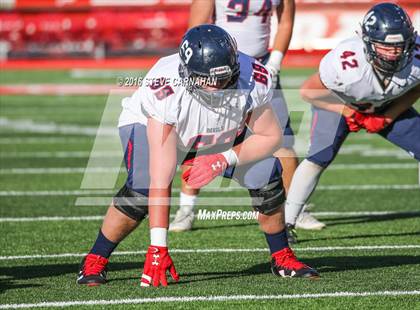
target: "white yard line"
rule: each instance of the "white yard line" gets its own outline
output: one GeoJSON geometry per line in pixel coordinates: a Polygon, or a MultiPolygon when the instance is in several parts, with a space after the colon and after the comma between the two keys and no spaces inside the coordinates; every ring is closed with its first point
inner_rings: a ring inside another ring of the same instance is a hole
{"type": "Polygon", "coordinates": [[[110,189],[106,190],[97,189],[99,190],[68,190],[46,191],[0,191],[0,196],[36,196],[71,196],[92,195],[108,195],[106,194],[112,195],[116,193],[116,191],[110,189]]]}
{"type": "MultiPolygon", "coordinates": [[[[122,151],[110,151],[98,153],[99,152],[81,151],[58,151],[54,152],[43,151],[39,152],[0,152],[0,158],[108,158],[110,157],[123,158],[123,154],[122,151]]],[[[65,140],[63,143],[66,144],[65,140]]],[[[46,169],[44,168],[38,168],[41,169],[46,169]]]]}
{"type": "Polygon", "coordinates": [[[400,170],[401,169],[413,169],[417,168],[417,163],[412,162],[414,163],[391,163],[369,164],[333,164],[326,169],[331,170],[385,170],[392,169],[390,170],[396,169],[400,170]]]}
{"type": "Polygon", "coordinates": [[[10,95],[14,94],[25,95],[57,95],[61,96],[80,95],[104,95],[118,91],[118,93],[131,94],[136,88],[135,86],[119,87],[117,83],[113,84],[86,84],[64,83],[60,84],[42,83],[40,84],[6,84],[0,85],[0,91],[2,95],[10,95]]]}
{"type": "MultiPolygon", "coordinates": [[[[379,245],[347,246],[312,247],[307,247],[303,248],[295,247],[294,251],[310,252],[343,251],[360,251],[383,250],[420,249],[420,244],[418,245],[379,245]]],[[[264,248],[213,248],[211,249],[171,249],[171,253],[193,254],[208,253],[229,253],[268,252],[268,249],[264,248]]],[[[87,254],[83,253],[60,253],[58,254],[47,254],[25,255],[4,256],[0,256],[0,260],[10,260],[33,259],[65,258],[70,257],[81,257],[87,254]]],[[[148,251],[142,250],[140,251],[126,251],[114,252],[113,255],[127,256],[144,254],[148,251]]]]}
{"type": "MultiPolygon", "coordinates": [[[[103,220],[104,216],[105,215],[97,215],[93,216],[68,216],[70,217],[62,216],[52,216],[30,217],[8,217],[0,218],[0,222],[7,223],[15,223],[36,222],[42,222],[46,221],[51,222],[59,221],[57,222],[70,221],[98,221],[103,220]]],[[[170,218],[175,218],[175,214],[170,214],[170,218]]]]}
{"type": "Polygon", "coordinates": [[[66,144],[73,143],[77,144],[84,143],[91,143],[94,141],[93,138],[84,136],[76,138],[72,138],[64,136],[60,137],[54,136],[56,137],[26,137],[4,138],[0,138],[0,144],[14,144],[12,145],[19,144],[66,144]]]}
{"type": "MultiPolygon", "coordinates": [[[[71,174],[115,172],[124,171],[124,169],[116,167],[96,167],[88,170],[86,167],[53,167],[49,168],[10,168],[0,169],[0,174],[71,174]]],[[[393,170],[395,169],[399,170],[408,169],[417,169],[418,165],[417,163],[387,163],[385,164],[336,164],[329,167],[328,170],[384,170],[389,169],[393,170]]],[[[0,153],[0,158],[14,158],[18,157],[23,158],[39,157],[37,158],[54,157],[58,158],[77,157],[87,157],[91,154],[88,152],[50,152],[52,153],[44,152],[26,153],[0,153]]],[[[92,153],[92,157],[115,157],[120,155],[122,159],[122,152],[109,152],[111,153],[100,154],[92,153]]]]}
{"type": "Polygon", "coordinates": [[[119,173],[125,170],[119,168],[97,167],[89,169],[85,167],[54,167],[52,168],[16,168],[0,169],[0,174],[24,174],[22,175],[31,174],[73,174],[94,173],[119,173]]]}
{"type": "MultiPolygon", "coordinates": [[[[108,199],[114,195],[119,189],[111,190],[113,189],[98,189],[96,190],[67,190],[45,191],[0,191],[0,197],[17,196],[71,196],[94,195],[105,195],[109,194],[111,196],[101,197],[87,197],[85,198],[98,199],[108,199]]],[[[227,192],[243,190],[246,191],[246,189],[239,187],[226,187],[222,188],[214,187],[208,187],[201,190],[204,192],[227,192]]],[[[178,188],[174,188],[171,192],[178,192],[181,190],[178,188]]]]}
{"type": "MultiPolygon", "coordinates": [[[[11,196],[70,196],[93,195],[104,195],[108,194],[112,195],[115,194],[115,190],[109,189],[105,189],[101,190],[67,190],[45,191],[0,191],[0,197],[11,196]]],[[[394,185],[378,184],[372,184],[368,185],[319,185],[316,190],[410,190],[419,189],[420,187],[418,184],[398,184],[394,185]]],[[[212,192],[229,192],[234,191],[245,190],[244,188],[233,186],[235,187],[214,188],[208,187],[210,188],[203,189],[203,191],[212,192]]],[[[179,188],[175,188],[172,192],[179,192],[179,188]]],[[[108,199],[110,197],[92,197],[95,198],[104,198],[108,199]]]]}
{"type": "Polygon", "coordinates": [[[8,217],[0,218],[0,222],[4,222],[8,223],[13,222],[39,222],[50,221],[54,222],[56,221],[60,222],[67,221],[91,221],[102,220],[104,216],[103,216],[97,215],[99,216],[67,216],[69,217],[63,216],[52,216],[30,217],[8,217]]]}
{"type": "Polygon", "coordinates": [[[321,185],[316,187],[316,190],[407,190],[420,189],[420,186],[417,184],[397,184],[393,185],[381,184],[371,184],[369,185],[321,185]]]}
{"type": "Polygon", "coordinates": [[[141,298],[104,300],[64,301],[46,302],[26,304],[8,304],[0,305],[0,309],[34,308],[47,307],[59,307],[82,306],[98,306],[130,304],[170,303],[183,302],[214,302],[241,301],[274,300],[297,299],[339,298],[342,297],[367,297],[390,296],[397,296],[420,295],[420,290],[415,290],[411,291],[391,291],[357,292],[342,292],[320,293],[295,294],[273,295],[234,295],[190,296],[141,298]]]}
{"type": "MultiPolygon", "coordinates": [[[[357,155],[363,157],[384,157],[400,159],[412,159],[412,157],[405,151],[401,149],[393,147],[386,147],[384,146],[380,147],[372,145],[364,144],[348,144],[350,145],[345,145],[340,149],[339,154],[344,155],[357,155]]],[[[366,137],[372,137],[372,135],[367,134],[366,137]]]]}
{"type": "MultiPolygon", "coordinates": [[[[92,127],[75,125],[69,125],[59,124],[52,122],[45,123],[39,122],[35,122],[30,119],[18,119],[14,120],[2,117],[0,117],[0,128],[4,128],[7,130],[11,130],[21,132],[49,133],[56,133],[64,135],[76,135],[96,136],[100,127],[92,127]]],[[[101,134],[108,135],[114,135],[118,138],[118,131],[117,127],[101,127],[101,134]]]]}
{"type": "Polygon", "coordinates": [[[88,69],[74,69],[70,71],[70,77],[73,79],[84,79],[88,78],[101,79],[110,79],[112,78],[116,80],[119,77],[144,77],[145,74],[143,70],[112,70],[102,69],[98,70],[88,69]]]}
{"type": "Polygon", "coordinates": [[[411,214],[415,215],[416,214],[420,214],[420,210],[418,211],[347,211],[349,212],[345,211],[342,212],[338,211],[316,212],[310,212],[315,216],[325,217],[332,216],[381,216],[388,215],[411,214]]]}
{"type": "MultiPolygon", "coordinates": [[[[59,221],[57,222],[70,221],[93,221],[102,220],[104,216],[102,215],[96,215],[92,216],[51,216],[29,217],[6,217],[0,218],[0,222],[8,223],[19,222],[41,222],[48,221],[52,222],[59,221]]],[[[368,216],[377,217],[389,215],[415,215],[420,214],[420,210],[418,211],[358,211],[342,212],[338,211],[320,212],[311,212],[311,214],[317,217],[324,217],[335,216],[339,217],[356,216],[368,216]]],[[[229,209],[229,211],[240,211],[238,210],[233,210],[229,209]]],[[[174,217],[174,213],[169,216],[174,217]]]]}
{"type": "MultiPolygon", "coordinates": [[[[242,197],[225,197],[226,195],[214,197],[206,197],[202,196],[196,201],[196,206],[211,206],[215,207],[236,206],[249,206],[251,203],[251,199],[246,191],[242,197]]],[[[110,201],[111,197],[78,197],[74,204],[76,207],[93,206],[101,206],[108,205],[110,201]]],[[[180,205],[180,198],[172,196],[171,201],[171,205],[180,205]]],[[[214,189],[217,193],[224,192],[231,192],[231,190],[225,191],[218,189],[214,189]]],[[[172,190],[173,193],[179,193],[180,189],[177,188],[172,190]]],[[[206,191],[209,192],[209,190],[206,191]]]]}

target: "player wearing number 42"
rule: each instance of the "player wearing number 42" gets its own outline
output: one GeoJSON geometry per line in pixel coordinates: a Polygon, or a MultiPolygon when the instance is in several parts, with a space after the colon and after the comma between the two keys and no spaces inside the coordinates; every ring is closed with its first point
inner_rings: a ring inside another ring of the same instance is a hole
{"type": "Polygon", "coordinates": [[[420,94],[420,39],[405,11],[397,5],[389,3],[382,3],[374,6],[367,13],[361,26],[360,37],[355,37],[344,41],[326,55],[321,61],[318,72],[305,81],[301,89],[301,96],[313,105],[313,114],[311,142],[307,158],[299,166],[293,178],[286,205],[286,222],[290,225],[294,224],[299,211],[314,190],[323,170],[332,162],[349,133],[365,130],[369,133],[377,133],[384,138],[408,152],[411,156],[420,162],[420,115],[413,106],[420,94]]]}
{"type": "Polygon", "coordinates": [[[167,233],[169,222],[169,207],[172,181],[178,164],[184,163],[191,167],[182,175],[188,185],[194,188],[205,186],[217,176],[233,178],[249,191],[254,209],[259,212],[258,220],[266,238],[272,256],[271,270],[276,276],[287,277],[320,278],[315,270],[297,260],[289,246],[285,229],[283,208],[285,197],[281,176],[282,169],[279,160],[271,155],[281,142],[282,136],[280,125],[271,107],[272,92],[270,75],[263,65],[251,57],[237,51],[236,42],[225,30],[213,25],[202,25],[191,29],[184,35],[178,54],[162,58],[147,74],[146,79],[170,82],[143,85],[129,98],[122,100],[123,109],[119,121],[119,128],[122,144],[125,151],[125,160],[128,176],[126,183],[116,195],[108,211],[93,247],[83,260],[78,279],[78,284],[97,285],[105,283],[108,259],[117,245],[149,214],[150,240],[140,286],[167,286],[166,272],[170,272],[175,281],[179,278],[168,250],[167,233]],[[190,81],[186,86],[171,82],[180,79],[190,81]],[[215,78],[215,83],[205,84],[209,77],[215,78]]]}

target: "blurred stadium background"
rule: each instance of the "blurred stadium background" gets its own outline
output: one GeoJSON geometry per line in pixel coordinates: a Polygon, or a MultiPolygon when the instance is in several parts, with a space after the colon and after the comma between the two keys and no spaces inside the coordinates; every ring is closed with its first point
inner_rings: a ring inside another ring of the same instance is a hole
{"type": "MultiPolygon", "coordinates": [[[[135,58],[154,55],[166,55],[175,51],[180,40],[187,28],[190,0],[44,0],[40,1],[26,0],[2,0],[0,16],[0,58],[6,68],[20,65],[24,66],[25,62],[15,60],[44,59],[62,60],[54,63],[58,66],[63,65],[65,59],[93,59],[98,60],[133,57],[132,65],[136,66],[135,58]]],[[[348,0],[330,1],[297,0],[297,11],[293,36],[285,66],[317,66],[320,56],[343,39],[353,35],[367,9],[374,3],[379,1],[348,0]]],[[[420,25],[420,10],[418,1],[414,0],[399,1],[411,16],[414,25],[420,25]]],[[[276,32],[276,19],[272,18],[272,31],[276,32]]],[[[72,62],[72,67],[77,66],[78,62],[72,62]]]]}
{"type": "MultiPolygon", "coordinates": [[[[197,221],[194,231],[170,236],[173,257],[181,274],[181,282],[164,290],[141,290],[138,281],[148,238],[147,222],[121,244],[112,260],[109,285],[89,291],[76,285],[75,279],[79,261],[95,237],[111,196],[124,180],[124,171],[110,186],[102,186],[104,169],[109,162],[121,164],[121,155],[118,138],[114,146],[98,143],[99,124],[114,129],[120,109],[118,97],[132,93],[131,87],[109,94],[119,88],[118,78],[142,76],[159,57],[175,52],[187,25],[190,0],[0,0],[0,236],[0,308],[29,307],[31,303],[52,302],[44,307],[60,307],[91,300],[98,306],[97,299],[128,300],[127,304],[149,302],[145,299],[159,297],[168,302],[171,297],[192,297],[189,306],[204,306],[194,296],[227,295],[238,299],[213,301],[206,305],[216,308],[252,306],[276,307],[282,297],[239,301],[246,295],[286,295],[281,307],[340,308],[365,308],[414,309],[420,302],[420,222],[420,197],[417,163],[405,153],[377,136],[364,133],[354,134],[347,140],[335,162],[324,174],[319,187],[311,199],[315,204],[314,214],[329,225],[324,231],[299,231],[300,243],[295,247],[299,257],[319,270],[324,278],[316,283],[300,281],[280,281],[269,274],[264,240],[255,221],[197,221]],[[93,170],[88,186],[84,186],[85,170],[89,166],[93,170]],[[317,298],[323,294],[333,298],[317,298]],[[111,105],[114,114],[107,114],[111,105]],[[300,298],[307,293],[311,298],[300,298]]],[[[293,39],[281,73],[284,88],[295,89],[315,70],[322,56],[341,40],[353,35],[367,9],[379,1],[324,1],[298,0],[293,39]]],[[[211,188],[201,194],[205,197],[243,198],[247,194],[243,190],[211,188]]],[[[415,0],[397,1],[409,12],[416,29],[420,31],[420,3],[415,0]]],[[[299,125],[300,115],[292,106],[301,100],[292,92],[286,94],[295,124],[299,125]]],[[[222,206],[228,210],[250,210],[246,202],[241,206],[222,206]]],[[[161,309],[161,305],[154,303],[147,306],[161,309]]],[[[180,188],[176,178],[175,193],[180,188]]]]}

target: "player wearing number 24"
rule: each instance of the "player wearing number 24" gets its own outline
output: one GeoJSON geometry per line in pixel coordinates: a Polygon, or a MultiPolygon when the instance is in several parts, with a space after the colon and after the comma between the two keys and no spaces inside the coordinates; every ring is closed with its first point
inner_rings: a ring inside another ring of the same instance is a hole
{"type": "Polygon", "coordinates": [[[258,220],[266,238],[272,256],[271,270],[276,276],[287,277],[320,278],[315,270],[299,261],[289,247],[285,229],[283,209],[285,195],[281,177],[282,168],[278,159],[272,156],[274,150],[280,145],[282,138],[281,128],[270,104],[272,98],[271,77],[265,67],[253,58],[238,51],[235,40],[223,29],[214,25],[202,25],[193,28],[186,33],[180,45],[179,53],[160,59],[147,75],[145,79],[162,81],[148,86],[143,85],[129,98],[122,101],[123,110],[118,121],[128,175],[126,183],[115,196],[94,244],[88,255],[83,259],[77,282],[88,285],[99,285],[105,283],[108,259],[119,242],[137,227],[140,222],[149,214],[150,235],[150,245],[147,252],[140,286],[168,286],[166,272],[170,273],[175,281],[180,279],[168,250],[167,234],[172,181],[178,164],[186,164],[191,167],[182,176],[192,188],[201,188],[218,176],[233,178],[250,192],[253,208],[259,212],[258,220]],[[178,83],[180,79],[189,82],[185,85],[178,83]]]}
{"type": "Polygon", "coordinates": [[[349,133],[365,130],[369,133],[377,133],[384,138],[408,152],[411,156],[420,162],[420,115],[413,106],[420,94],[420,40],[406,12],[400,6],[390,3],[381,3],[372,7],[363,19],[359,36],[344,41],[326,55],[321,61],[318,72],[305,81],[301,89],[302,98],[313,105],[313,119],[311,127],[311,143],[307,158],[299,166],[293,178],[286,205],[286,212],[296,212],[292,218],[296,219],[298,213],[313,191],[323,171],[332,162],[349,133]]]}

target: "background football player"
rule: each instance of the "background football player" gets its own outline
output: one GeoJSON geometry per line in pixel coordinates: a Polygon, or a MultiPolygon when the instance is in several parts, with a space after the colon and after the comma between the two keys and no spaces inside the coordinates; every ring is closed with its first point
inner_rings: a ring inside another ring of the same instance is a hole
{"type": "Polygon", "coordinates": [[[187,31],[180,46],[179,53],[161,59],[148,73],[142,86],[129,98],[122,101],[123,110],[119,120],[120,135],[125,152],[125,160],[128,176],[126,183],[116,195],[106,214],[102,227],[94,244],[88,255],[84,258],[78,279],[79,284],[98,285],[106,282],[106,271],[108,259],[115,248],[149,213],[150,241],[141,282],[142,286],[167,286],[166,271],[170,272],[175,281],[179,278],[168,250],[167,233],[172,182],[177,164],[183,162],[190,167],[183,173],[183,179],[191,188],[199,188],[207,184],[219,175],[235,179],[248,190],[253,202],[253,208],[259,212],[258,220],[267,240],[272,257],[271,270],[275,275],[286,277],[319,278],[318,272],[298,261],[289,247],[284,225],[283,210],[285,195],[282,183],[280,162],[271,155],[281,142],[282,131],[270,104],[272,94],[270,73],[253,58],[237,51],[235,40],[221,28],[213,25],[203,25],[187,31]],[[208,78],[216,78],[216,83],[200,83],[208,78]],[[188,79],[189,83],[179,83],[184,79],[188,79]]]}
{"type": "Polygon", "coordinates": [[[308,156],[299,166],[293,178],[286,205],[286,222],[294,226],[299,211],[314,190],[322,173],[334,159],[344,141],[350,132],[356,132],[363,129],[370,133],[377,133],[389,141],[405,150],[416,159],[420,161],[420,115],[412,106],[420,96],[420,40],[406,12],[396,4],[382,3],[371,8],[366,15],[361,26],[360,36],[343,41],[320,61],[319,72],[307,79],[301,89],[302,98],[313,105],[313,116],[311,141],[308,156]]]}
{"type": "MultiPolygon", "coordinates": [[[[273,78],[273,85],[275,89],[272,102],[273,108],[281,124],[284,134],[283,144],[273,155],[280,159],[283,169],[283,183],[287,193],[294,173],[298,164],[297,156],[293,148],[294,142],[294,134],[290,124],[288,109],[280,85],[279,76],[282,60],[288,48],[292,35],[295,11],[295,0],[251,0],[247,1],[211,0],[206,1],[194,0],[191,4],[189,26],[190,28],[214,20],[215,24],[223,28],[236,39],[240,51],[261,61],[270,72],[273,78]],[[268,51],[271,31],[271,19],[273,11],[277,14],[278,26],[271,53],[268,51]]],[[[180,194],[180,207],[173,221],[170,225],[170,231],[185,231],[191,229],[194,219],[194,208],[199,190],[190,188],[182,181],[182,190],[180,194]]],[[[325,225],[306,212],[301,212],[296,223],[296,228],[311,229],[322,229],[325,225]]],[[[292,235],[289,241],[293,241],[292,235]]]]}

